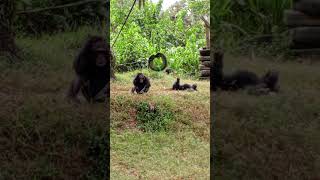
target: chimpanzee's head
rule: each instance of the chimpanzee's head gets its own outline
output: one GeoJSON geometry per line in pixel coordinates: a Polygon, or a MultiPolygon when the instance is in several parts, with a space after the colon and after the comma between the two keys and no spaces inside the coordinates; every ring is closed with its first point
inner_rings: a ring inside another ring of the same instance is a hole
{"type": "Polygon", "coordinates": [[[138,73],[137,77],[138,79],[139,84],[140,83],[144,83],[144,82],[146,78],[143,73],[138,73]]]}
{"type": "Polygon", "coordinates": [[[107,65],[108,61],[107,57],[110,56],[110,48],[103,37],[99,36],[90,36],[85,46],[85,50],[86,48],[92,55],[92,57],[95,61],[95,65],[99,67],[103,67],[103,66],[107,65]]]}

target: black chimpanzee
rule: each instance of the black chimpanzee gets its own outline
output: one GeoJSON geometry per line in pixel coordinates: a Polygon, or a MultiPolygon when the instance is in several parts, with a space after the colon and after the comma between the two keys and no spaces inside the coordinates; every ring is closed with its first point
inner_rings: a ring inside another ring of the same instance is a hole
{"type": "Polygon", "coordinates": [[[277,71],[273,70],[269,70],[262,78],[262,81],[265,87],[269,89],[270,89],[270,91],[278,92],[279,90],[278,81],[279,77],[279,73],[277,71]]]}
{"type": "Polygon", "coordinates": [[[180,88],[180,78],[177,78],[177,79],[173,85],[172,90],[179,90],[180,88]]]}
{"type": "Polygon", "coordinates": [[[109,91],[110,69],[110,60],[111,54],[109,45],[105,41],[103,37],[99,36],[91,36],[84,45],[83,47],[74,61],[73,66],[76,73],[76,77],[72,82],[66,96],[76,102],[80,102],[77,97],[80,90],[81,90],[85,98],[90,102],[104,101],[109,91]]]}
{"type": "Polygon", "coordinates": [[[197,86],[196,84],[190,85],[191,84],[186,84],[180,85],[180,78],[177,78],[177,79],[173,85],[172,90],[193,90],[197,91],[197,86]]]}
{"type": "Polygon", "coordinates": [[[137,94],[147,93],[149,89],[151,86],[149,78],[147,77],[142,73],[138,73],[134,79],[133,82],[134,87],[132,88],[131,92],[134,93],[134,92],[139,93],[137,94]]]}
{"type": "Polygon", "coordinates": [[[224,74],[223,71],[223,53],[218,51],[214,55],[213,71],[213,75],[211,78],[213,84],[212,88],[213,92],[217,90],[217,88],[221,88],[223,90],[236,90],[245,88],[250,86],[254,86],[258,88],[268,89],[268,91],[274,91],[274,92],[278,91],[278,85],[277,87],[278,79],[278,72],[277,72],[273,70],[269,70],[263,77],[259,78],[255,73],[245,70],[239,70],[233,73],[229,74],[224,74]]]}
{"type": "Polygon", "coordinates": [[[254,86],[260,83],[260,79],[259,78],[255,73],[244,70],[240,70],[231,74],[223,76],[223,80],[221,84],[220,85],[221,89],[226,90],[235,90],[242,89],[248,86],[254,86]]]}
{"type": "Polygon", "coordinates": [[[173,73],[173,70],[170,68],[166,68],[168,69],[165,69],[165,71],[168,75],[169,74],[173,73]]]}

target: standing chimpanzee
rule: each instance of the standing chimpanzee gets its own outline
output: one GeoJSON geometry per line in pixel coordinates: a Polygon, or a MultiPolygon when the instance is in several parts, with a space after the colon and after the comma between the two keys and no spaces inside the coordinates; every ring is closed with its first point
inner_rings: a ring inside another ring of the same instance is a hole
{"type": "Polygon", "coordinates": [[[72,82],[66,96],[76,102],[80,102],[77,97],[80,89],[88,102],[104,101],[109,91],[110,69],[110,60],[111,54],[109,45],[105,41],[103,37],[97,36],[91,36],[87,41],[83,47],[74,61],[73,66],[76,73],[76,77],[72,82]]]}
{"type": "Polygon", "coordinates": [[[136,93],[140,94],[148,92],[148,91],[151,86],[149,78],[147,77],[142,73],[138,73],[134,79],[133,82],[134,87],[133,87],[131,91],[132,93],[136,92],[136,93]]]}
{"type": "Polygon", "coordinates": [[[196,84],[190,85],[191,84],[186,84],[180,85],[180,78],[177,78],[177,79],[173,85],[172,90],[193,90],[197,91],[197,86],[196,84]]]}

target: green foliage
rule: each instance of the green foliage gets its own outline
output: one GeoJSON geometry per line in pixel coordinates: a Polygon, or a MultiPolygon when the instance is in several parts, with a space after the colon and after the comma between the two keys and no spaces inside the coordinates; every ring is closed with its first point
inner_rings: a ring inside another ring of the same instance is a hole
{"type": "Polygon", "coordinates": [[[173,121],[174,117],[171,111],[167,108],[161,106],[153,107],[156,109],[151,110],[149,104],[146,102],[141,102],[138,106],[137,118],[138,122],[138,127],[145,131],[149,132],[150,130],[151,132],[158,131],[167,130],[169,123],[173,121]]]}
{"type": "Polygon", "coordinates": [[[283,33],[287,30],[283,20],[283,11],[292,7],[292,0],[285,0],[281,1],[275,0],[237,0],[235,1],[228,0],[224,1],[213,1],[211,4],[211,11],[213,26],[213,30],[215,35],[214,46],[222,47],[237,53],[242,52],[248,53],[250,49],[260,47],[264,48],[265,45],[263,40],[258,37],[266,34],[277,40],[273,42],[267,41],[267,46],[279,47],[277,48],[266,48],[271,50],[266,52],[277,54],[285,50],[280,42],[287,40],[287,34],[283,33]]]}
{"type": "Polygon", "coordinates": [[[110,136],[107,132],[104,136],[100,137],[95,136],[91,141],[89,149],[87,155],[88,153],[89,158],[94,162],[94,166],[92,167],[87,175],[89,179],[104,179],[108,176],[109,172],[108,171],[109,167],[108,166],[108,162],[110,159],[109,151],[111,150],[109,149],[110,143],[110,136]]]}
{"type": "MultiPolygon", "coordinates": [[[[114,49],[116,56],[118,65],[128,63],[127,65],[129,66],[140,59],[146,59],[158,52],[160,52],[166,55],[168,61],[168,66],[175,70],[176,72],[196,75],[198,71],[199,61],[199,54],[198,49],[205,46],[205,35],[203,23],[199,17],[208,13],[209,6],[205,6],[204,4],[210,4],[208,0],[203,0],[200,2],[206,2],[203,4],[198,2],[197,3],[190,1],[190,6],[186,5],[185,1],[177,3],[174,8],[169,9],[165,11],[161,10],[162,4],[162,0],[155,4],[149,1],[148,0],[142,9],[134,8],[128,20],[117,41],[114,45],[114,49]]],[[[111,0],[111,42],[113,43],[121,28],[127,14],[133,2],[111,0]]]]}
{"type": "Polygon", "coordinates": [[[160,71],[158,70],[162,69],[163,65],[162,59],[159,57],[160,58],[156,58],[151,62],[153,63],[149,63],[154,67],[155,70],[160,71]]]}
{"type": "MultiPolygon", "coordinates": [[[[16,19],[15,24],[17,29],[20,33],[33,34],[49,33],[69,30],[74,30],[80,26],[87,25],[92,25],[102,23],[106,15],[106,10],[104,2],[92,2],[70,7],[48,10],[36,12],[35,13],[19,14],[16,19]]],[[[17,11],[20,12],[43,8],[54,7],[63,5],[71,3],[76,3],[80,1],[76,0],[54,0],[56,1],[48,0],[17,0],[17,11]]]]}
{"type": "Polygon", "coordinates": [[[117,57],[118,62],[116,63],[131,63],[135,62],[138,58],[144,57],[144,54],[148,54],[150,52],[156,52],[154,51],[156,50],[152,49],[152,46],[145,37],[142,36],[140,27],[138,26],[134,23],[130,24],[128,24],[129,28],[127,28],[122,31],[122,35],[118,38],[115,50],[115,53],[117,57]]]}

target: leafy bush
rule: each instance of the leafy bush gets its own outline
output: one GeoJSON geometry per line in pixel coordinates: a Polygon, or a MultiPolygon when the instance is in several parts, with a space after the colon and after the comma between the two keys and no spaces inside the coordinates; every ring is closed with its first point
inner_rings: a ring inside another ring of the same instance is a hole
{"type": "MultiPolygon", "coordinates": [[[[92,2],[70,7],[55,9],[48,10],[23,14],[19,13],[17,17],[15,22],[17,29],[20,33],[33,34],[51,33],[56,32],[70,30],[74,30],[80,26],[87,25],[91,25],[104,22],[102,21],[106,16],[106,9],[105,4],[102,0],[101,2],[92,2]]],[[[56,1],[48,0],[17,0],[17,8],[18,12],[21,12],[37,9],[52,7],[73,3],[80,2],[77,0],[54,0],[56,1]]]]}
{"type": "MultiPolygon", "coordinates": [[[[205,35],[203,23],[199,16],[207,14],[209,1],[205,0],[197,1],[197,3],[188,0],[186,4],[185,1],[177,2],[174,7],[164,11],[161,10],[162,4],[162,0],[155,4],[149,1],[145,5],[142,9],[134,8],[122,32],[114,45],[114,50],[116,54],[117,64],[130,66],[132,64],[142,59],[146,59],[155,54],[160,52],[166,55],[168,62],[168,66],[176,71],[176,72],[190,74],[194,75],[198,73],[199,59],[199,54],[198,49],[205,46],[205,35]]],[[[111,38],[113,43],[121,28],[127,14],[133,2],[111,0],[111,38]]]]}
{"type": "Polygon", "coordinates": [[[287,41],[288,38],[286,33],[287,29],[283,20],[283,13],[285,9],[290,9],[292,5],[292,0],[285,0],[281,1],[275,0],[238,0],[234,1],[230,0],[216,2],[211,4],[211,13],[213,25],[212,27],[215,35],[214,46],[223,48],[232,52],[239,53],[249,53],[251,49],[264,49],[263,51],[258,50],[258,53],[273,55],[276,55],[280,53],[286,52],[286,47],[285,49],[281,41],[287,41]],[[269,35],[271,39],[263,40],[262,36],[269,35]]]}
{"type": "Polygon", "coordinates": [[[138,122],[138,127],[143,130],[146,131],[152,131],[150,132],[167,130],[168,126],[174,119],[174,117],[172,113],[169,109],[159,106],[155,107],[155,109],[151,110],[149,104],[146,102],[141,102],[138,106],[137,118],[138,122]]]}
{"type": "Polygon", "coordinates": [[[110,158],[109,150],[110,144],[110,137],[109,133],[106,133],[106,134],[100,137],[96,136],[92,138],[89,149],[87,154],[89,157],[94,163],[93,167],[92,167],[87,175],[89,179],[104,179],[109,176],[108,173],[109,175],[108,168],[109,170],[108,164],[109,166],[108,162],[110,158]]]}

